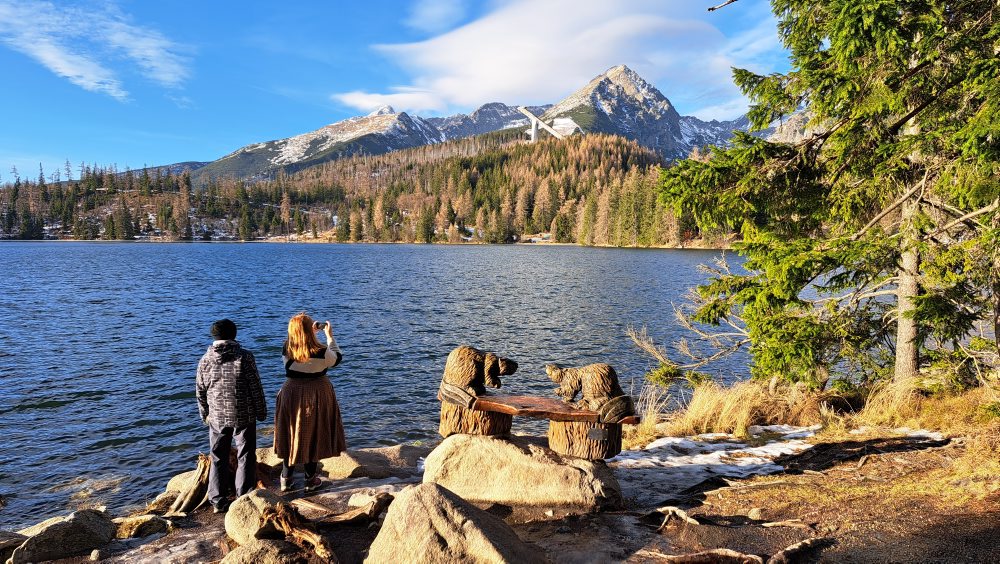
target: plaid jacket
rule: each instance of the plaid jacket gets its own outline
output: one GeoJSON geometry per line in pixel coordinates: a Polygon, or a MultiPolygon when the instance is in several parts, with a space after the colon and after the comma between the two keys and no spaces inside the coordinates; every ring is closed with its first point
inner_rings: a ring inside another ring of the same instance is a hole
{"type": "Polygon", "coordinates": [[[207,423],[217,428],[228,427],[242,427],[254,425],[256,420],[263,421],[267,416],[267,409],[260,379],[253,354],[243,348],[235,341],[215,341],[208,349],[198,364],[196,383],[196,392],[201,417],[207,423]]]}

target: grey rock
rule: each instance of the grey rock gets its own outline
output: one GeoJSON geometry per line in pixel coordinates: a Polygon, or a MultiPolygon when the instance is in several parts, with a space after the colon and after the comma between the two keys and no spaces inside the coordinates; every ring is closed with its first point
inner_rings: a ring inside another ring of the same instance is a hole
{"type": "Polygon", "coordinates": [[[68,516],[52,518],[20,532],[29,538],[15,550],[9,560],[13,564],[50,560],[90,554],[92,550],[103,547],[115,537],[116,526],[105,512],[92,509],[85,509],[73,513],[68,516]]]}
{"type": "Polygon", "coordinates": [[[254,540],[232,551],[222,560],[222,564],[296,564],[308,562],[308,560],[302,553],[296,545],[282,540],[254,540]]]}
{"type": "Polygon", "coordinates": [[[181,492],[187,490],[191,481],[194,479],[198,472],[197,470],[193,470],[185,472],[176,475],[169,480],[166,487],[166,492],[181,492]]]}
{"type": "Polygon", "coordinates": [[[257,539],[269,538],[284,539],[284,534],[276,529],[271,523],[263,518],[264,512],[268,509],[276,509],[280,506],[284,506],[287,510],[292,510],[291,506],[276,494],[264,489],[258,489],[236,499],[230,506],[225,517],[225,528],[227,535],[241,545],[247,544],[257,539]]]}
{"type": "Polygon", "coordinates": [[[539,550],[523,542],[511,528],[500,519],[470,504],[445,488],[433,483],[426,483],[403,490],[390,506],[381,529],[370,549],[365,562],[375,563],[390,562],[511,562],[526,563],[545,562],[539,550]]]}
{"type": "Polygon", "coordinates": [[[402,445],[397,445],[390,447],[368,448],[345,451],[338,456],[320,460],[321,472],[333,479],[341,479],[363,477],[371,478],[406,477],[412,476],[415,472],[418,458],[427,456],[431,448],[402,445]]]}
{"type": "Polygon", "coordinates": [[[0,562],[6,562],[16,548],[20,546],[28,537],[22,534],[0,530],[0,562]]]}
{"type": "Polygon", "coordinates": [[[578,513],[622,506],[622,499],[618,482],[603,461],[590,461],[561,455],[536,443],[532,438],[515,436],[505,439],[487,436],[453,435],[444,440],[426,459],[423,481],[438,483],[465,499],[474,503],[497,504],[520,507],[576,509],[578,513]]]}

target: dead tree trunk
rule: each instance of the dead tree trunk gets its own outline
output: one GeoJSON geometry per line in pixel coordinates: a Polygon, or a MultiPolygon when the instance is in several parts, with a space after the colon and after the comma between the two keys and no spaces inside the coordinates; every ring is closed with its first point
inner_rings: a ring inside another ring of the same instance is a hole
{"type": "Polygon", "coordinates": [[[550,421],[548,433],[548,440],[549,448],[561,454],[592,460],[610,458],[620,453],[622,446],[622,425],[568,421],[550,421]]]}
{"type": "Polygon", "coordinates": [[[210,458],[206,455],[200,453],[195,474],[191,478],[183,491],[178,496],[165,516],[172,516],[185,515],[196,509],[207,501],[209,472],[211,464],[210,458]]]}
{"type": "Polygon", "coordinates": [[[444,401],[441,405],[439,432],[441,436],[446,438],[451,435],[456,434],[491,435],[505,435],[510,433],[513,416],[501,413],[492,412],[476,411],[444,401]]]}

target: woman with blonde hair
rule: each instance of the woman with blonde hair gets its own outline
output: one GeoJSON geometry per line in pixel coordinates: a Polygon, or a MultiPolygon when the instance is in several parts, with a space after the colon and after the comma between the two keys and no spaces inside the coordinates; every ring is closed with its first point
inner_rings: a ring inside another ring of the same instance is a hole
{"type": "Polygon", "coordinates": [[[342,359],[342,354],[335,340],[329,322],[315,322],[304,312],[290,318],[288,325],[288,338],[283,347],[283,360],[286,372],[286,379],[277,396],[275,416],[274,451],[283,461],[280,483],[282,492],[292,490],[292,475],[296,464],[304,464],[305,491],[313,491],[323,484],[317,473],[318,460],[338,455],[347,448],[340,411],[333,386],[327,376],[327,370],[338,365],[342,359]],[[323,330],[328,345],[321,345],[316,336],[316,332],[323,330]]]}

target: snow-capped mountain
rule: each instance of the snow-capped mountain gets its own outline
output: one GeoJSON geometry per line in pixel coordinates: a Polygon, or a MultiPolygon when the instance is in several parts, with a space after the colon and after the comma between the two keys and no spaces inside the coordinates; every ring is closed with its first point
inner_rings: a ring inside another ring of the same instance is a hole
{"type": "Polygon", "coordinates": [[[444,137],[438,129],[422,118],[402,112],[398,113],[388,106],[384,106],[367,115],[351,118],[331,124],[314,131],[284,139],[247,145],[199,169],[195,173],[199,180],[206,180],[210,177],[228,177],[249,178],[267,176],[280,169],[290,172],[337,158],[362,153],[376,154],[444,141],[444,137]]]}
{"type": "Polygon", "coordinates": [[[710,144],[724,144],[731,136],[734,129],[746,130],[748,123],[744,117],[730,121],[704,121],[692,116],[680,116],[669,100],[658,90],[625,65],[619,65],[594,78],[587,85],[551,107],[541,118],[547,122],[555,122],[556,129],[572,130],[574,125],[584,132],[600,132],[620,135],[632,139],[655,150],[668,159],[685,158],[694,148],[710,144]]]}
{"type": "MultiPolygon", "coordinates": [[[[365,116],[354,117],[293,137],[248,145],[192,172],[194,182],[201,184],[214,177],[259,178],[269,176],[280,170],[292,172],[341,157],[362,153],[376,154],[517,127],[529,127],[528,119],[513,106],[495,102],[483,105],[472,113],[441,117],[421,118],[384,106],[365,116]]],[[[594,78],[585,86],[554,105],[527,107],[560,133],[598,132],[622,135],[655,150],[667,160],[685,158],[696,147],[725,144],[735,130],[747,130],[748,123],[745,117],[729,121],[704,121],[692,116],[680,116],[670,101],[658,90],[625,65],[619,65],[594,78]]]]}
{"type": "MultiPolygon", "coordinates": [[[[525,127],[529,125],[528,118],[518,111],[517,107],[497,102],[491,102],[483,105],[471,114],[461,114],[445,117],[433,117],[426,120],[437,128],[448,139],[457,139],[515,127],[525,127]]],[[[530,106],[526,108],[536,115],[540,115],[551,106],[545,106],[530,106]]]]}

